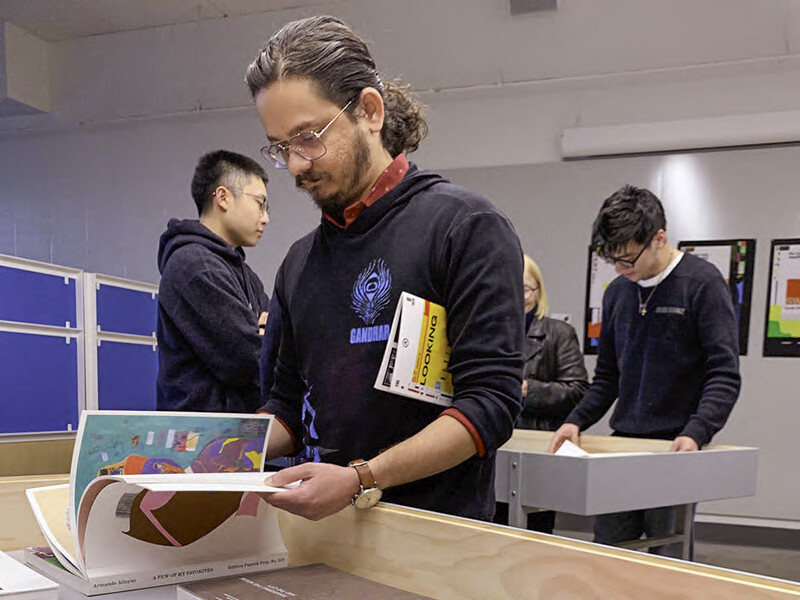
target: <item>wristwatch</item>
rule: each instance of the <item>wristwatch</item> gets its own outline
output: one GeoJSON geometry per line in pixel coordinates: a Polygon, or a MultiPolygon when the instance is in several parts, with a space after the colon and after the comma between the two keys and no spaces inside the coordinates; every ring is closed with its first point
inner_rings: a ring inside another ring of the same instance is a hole
{"type": "Polygon", "coordinates": [[[351,501],[354,506],[359,509],[366,509],[375,506],[381,499],[382,493],[366,461],[362,459],[357,459],[348,463],[348,466],[353,467],[356,471],[358,475],[360,483],[360,489],[354,496],[351,501]]]}

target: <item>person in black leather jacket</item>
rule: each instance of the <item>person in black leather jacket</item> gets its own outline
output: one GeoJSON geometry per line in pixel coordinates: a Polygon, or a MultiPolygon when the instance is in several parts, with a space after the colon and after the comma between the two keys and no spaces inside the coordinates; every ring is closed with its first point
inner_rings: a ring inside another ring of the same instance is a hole
{"type": "MultiPolygon", "coordinates": [[[[525,361],[522,387],[523,409],[515,424],[516,428],[555,431],[581,399],[589,384],[582,354],[574,328],[566,322],[548,317],[548,298],[539,267],[529,256],[525,255],[523,277],[525,309],[525,324],[526,336],[523,349],[525,361]]],[[[529,530],[552,533],[555,521],[555,511],[540,511],[528,513],[527,526],[529,530]]],[[[497,502],[495,523],[508,523],[508,504],[497,502]]]]}
{"type": "Polygon", "coordinates": [[[524,270],[523,274],[526,321],[526,336],[524,348],[525,363],[522,383],[523,410],[516,423],[517,428],[555,431],[581,399],[588,386],[588,378],[577,336],[573,327],[566,322],[548,317],[548,298],[539,267],[527,254],[524,258],[524,270]]]}

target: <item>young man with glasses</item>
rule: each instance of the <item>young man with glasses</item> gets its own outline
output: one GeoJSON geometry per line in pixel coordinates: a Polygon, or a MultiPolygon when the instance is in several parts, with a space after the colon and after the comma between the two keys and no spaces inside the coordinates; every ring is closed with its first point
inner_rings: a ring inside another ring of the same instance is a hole
{"type": "MultiPolygon", "coordinates": [[[[566,439],[578,444],[579,432],[598,422],[617,399],[610,423],[615,435],[672,440],[671,451],[697,451],[723,427],[737,399],[741,384],[738,362],[738,329],[729,290],[720,272],[709,262],[690,254],[683,254],[667,242],[665,213],[659,199],[647,189],[624,186],[605,201],[593,225],[592,242],[602,257],[614,264],[619,275],[605,290],[598,356],[594,379],[584,396],[554,435],[550,448],[554,452],[566,439]]],[[[673,534],[677,512],[671,507],[597,516],[595,523],[595,542],[611,544],[640,538],[673,534]]],[[[650,549],[659,554],[678,556],[679,543],[650,549]]]]}
{"type": "Polygon", "coordinates": [[[350,505],[365,509],[382,499],[424,509],[489,520],[494,512],[494,460],[496,449],[510,437],[520,406],[523,331],[522,252],[511,223],[485,199],[407,162],[405,153],[415,150],[428,131],[419,106],[406,88],[380,78],[366,44],[344,23],[332,17],[316,17],[290,23],[275,33],[248,68],[246,79],[268,140],[261,153],[276,167],[285,169],[322,210],[321,225],[291,248],[279,271],[274,289],[283,324],[274,385],[264,410],[275,414],[282,426],[273,427],[270,456],[300,452],[306,463],[280,471],[271,482],[280,485],[302,479],[299,487],[268,498],[273,505],[316,520],[350,505]],[[455,392],[449,407],[377,391],[374,385],[399,297],[403,290],[441,305],[447,310],[447,334],[452,347],[449,364],[455,392]]]}
{"type": "Polygon", "coordinates": [[[191,191],[200,220],[170,220],[160,239],[158,262],[160,274],[157,332],[159,368],[157,383],[157,405],[159,410],[254,412],[260,405],[259,380],[260,325],[265,321],[268,299],[260,279],[246,263],[243,248],[257,245],[269,220],[266,190],[267,176],[260,164],[243,155],[219,149],[200,158],[191,183],[191,191]]]}

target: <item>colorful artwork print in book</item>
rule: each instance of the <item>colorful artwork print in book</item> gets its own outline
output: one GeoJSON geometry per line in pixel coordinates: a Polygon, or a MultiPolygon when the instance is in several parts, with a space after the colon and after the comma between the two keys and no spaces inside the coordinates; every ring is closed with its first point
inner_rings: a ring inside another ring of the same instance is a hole
{"type": "Polygon", "coordinates": [[[76,514],[83,492],[92,480],[103,475],[254,472],[263,470],[266,440],[270,421],[254,416],[236,415],[226,418],[205,416],[201,413],[149,413],[145,419],[141,414],[86,412],[82,417],[76,443],[80,445],[73,458],[71,483],[74,487],[70,496],[74,503],[70,508],[76,514]]]}

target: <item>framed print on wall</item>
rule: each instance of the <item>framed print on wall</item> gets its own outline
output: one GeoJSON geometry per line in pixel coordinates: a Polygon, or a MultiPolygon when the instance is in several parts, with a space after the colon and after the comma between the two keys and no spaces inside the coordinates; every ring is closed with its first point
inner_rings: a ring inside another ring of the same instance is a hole
{"type": "Polygon", "coordinates": [[[796,357],[800,356],[800,237],[791,239],[772,239],[771,244],[770,267],[763,353],[764,356],[775,356],[796,357]]]}
{"type": "Polygon", "coordinates": [[[598,255],[594,248],[590,246],[588,256],[587,279],[587,286],[585,308],[584,343],[583,348],[585,354],[597,354],[598,350],[602,316],[602,297],[607,287],[617,276],[614,265],[607,262],[598,255]]]}
{"type": "Polygon", "coordinates": [[[746,355],[748,347],[753,278],[756,244],[755,239],[729,239],[725,240],[684,241],[678,242],[678,249],[687,253],[691,253],[712,263],[721,273],[725,279],[730,291],[739,330],[739,355],[746,355]]]}

